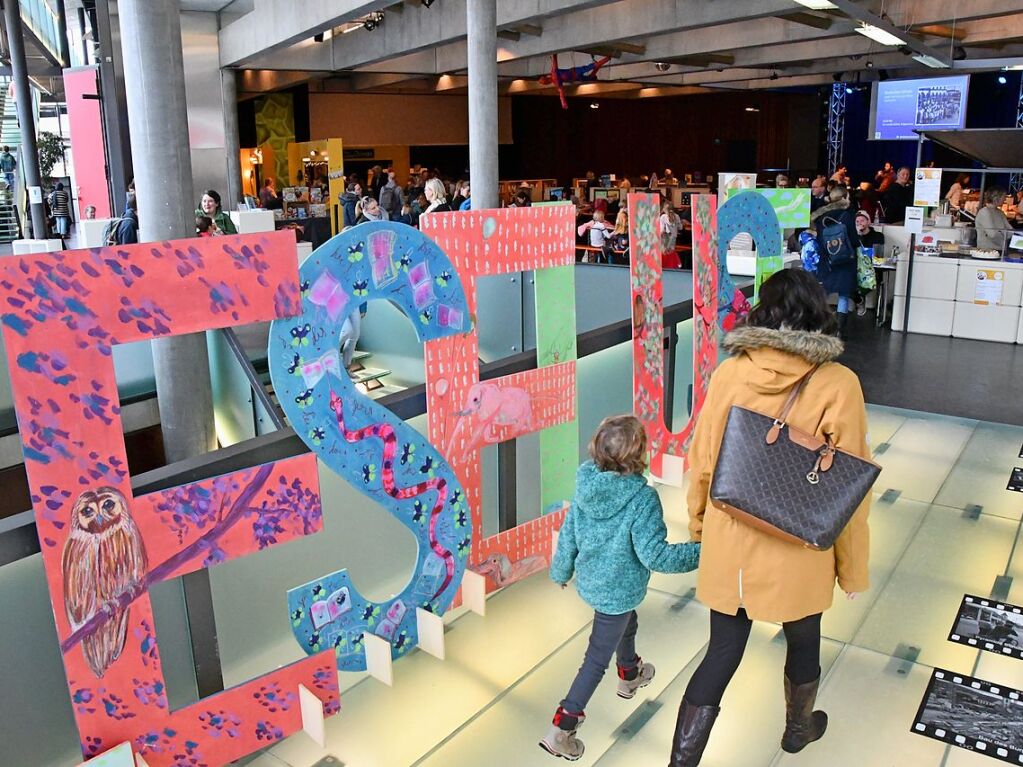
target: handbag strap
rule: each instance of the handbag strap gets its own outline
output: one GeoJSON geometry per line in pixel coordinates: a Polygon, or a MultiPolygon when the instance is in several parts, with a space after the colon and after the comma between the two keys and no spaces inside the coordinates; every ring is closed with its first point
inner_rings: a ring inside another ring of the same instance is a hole
{"type": "Polygon", "coordinates": [[[819,369],[819,365],[814,365],[794,384],[780,413],[775,420],[777,425],[782,426],[786,425],[789,416],[799,396],[805,388],[810,379],[815,373],[819,369]]]}

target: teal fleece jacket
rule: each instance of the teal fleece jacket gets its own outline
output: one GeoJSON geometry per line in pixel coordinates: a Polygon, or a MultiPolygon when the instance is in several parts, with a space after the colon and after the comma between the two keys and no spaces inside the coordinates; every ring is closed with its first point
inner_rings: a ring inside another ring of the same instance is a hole
{"type": "Polygon", "coordinates": [[[644,600],[651,572],[680,573],[695,570],[699,563],[700,543],[669,543],[659,497],[643,476],[602,472],[590,461],[583,464],[577,472],[576,494],[559,534],[557,549],[550,568],[551,579],[560,584],[566,584],[575,572],[577,592],[596,611],[613,615],[622,614],[636,608],[644,600]]]}

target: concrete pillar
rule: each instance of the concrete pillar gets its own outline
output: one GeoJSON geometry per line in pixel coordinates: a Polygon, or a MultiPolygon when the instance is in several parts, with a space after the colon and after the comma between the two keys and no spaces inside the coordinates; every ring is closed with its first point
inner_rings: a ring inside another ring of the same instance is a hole
{"type": "MultiPolygon", "coordinates": [[[[41,188],[36,129],[34,121],[33,101],[27,68],[19,0],[4,0],[4,14],[7,33],[11,67],[22,146],[19,168],[27,188],[41,188]]],[[[30,204],[30,212],[34,238],[43,239],[49,237],[44,206],[41,199],[38,203],[30,204]]]]}
{"type": "MultiPolygon", "coordinates": [[[[192,178],[178,0],[121,0],[119,8],[121,38],[133,163],[140,225],[140,241],[159,241],[195,235],[192,178]]],[[[156,340],[152,343],[158,399],[165,449],[169,463],[216,448],[209,363],[205,335],[200,333],[156,340]]]]}
{"type": "Polygon", "coordinates": [[[243,196],[241,176],[240,149],[237,103],[237,71],[232,69],[221,69],[227,179],[226,196],[223,202],[225,211],[236,209],[243,196]]]}
{"type": "Polygon", "coordinates": [[[469,147],[473,208],[497,208],[499,203],[498,130],[497,20],[496,0],[467,0],[468,66],[469,147]]]}

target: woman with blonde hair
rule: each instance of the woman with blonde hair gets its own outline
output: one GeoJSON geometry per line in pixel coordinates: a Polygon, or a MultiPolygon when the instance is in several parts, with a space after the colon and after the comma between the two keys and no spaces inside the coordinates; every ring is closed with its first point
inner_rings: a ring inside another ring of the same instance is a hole
{"type": "Polygon", "coordinates": [[[447,193],[443,182],[437,178],[431,178],[426,182],[424,192],[428,202],[428,207],[423,212],[424,214],[435,212],[450,212],[452,209],[447,200],[447,193]]]}

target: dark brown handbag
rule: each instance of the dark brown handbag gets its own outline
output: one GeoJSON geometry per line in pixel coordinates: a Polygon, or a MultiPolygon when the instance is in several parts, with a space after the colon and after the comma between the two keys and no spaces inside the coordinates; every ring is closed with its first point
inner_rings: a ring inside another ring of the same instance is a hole
{"type": "Polygon", "coordinates": [[[873,486],[882,468],[876,464],[835,447],[829,434],[823,439],[790,427],[788,418],[799,396],[817,368],[814,367],[794,385],[780,414],[775,418],[734,404],[730,409],[711,485],[710,498],[715,507],[748,524],[776,537],[823,552],[832,546],[873,486]]]}

